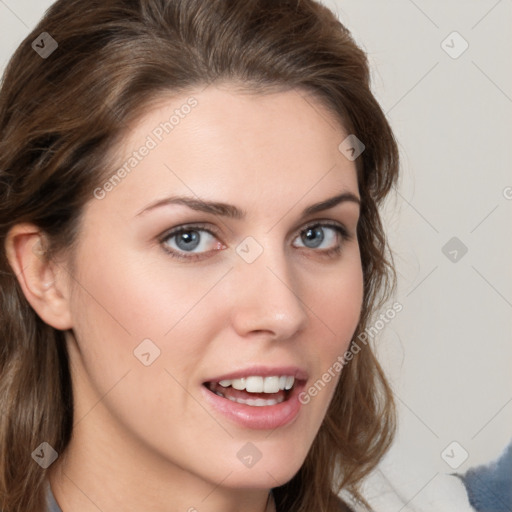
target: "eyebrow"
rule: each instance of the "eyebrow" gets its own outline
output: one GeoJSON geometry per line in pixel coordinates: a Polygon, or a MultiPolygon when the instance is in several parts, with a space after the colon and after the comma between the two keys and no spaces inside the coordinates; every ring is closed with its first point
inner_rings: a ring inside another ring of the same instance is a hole
{"type": "MultiPolygon", "coordinates": [[[[162,199],[150,204],[135,215],[138,216],[160,207],[175,204],[186,206],[193,210],[229,218],[240,220],[246,218],[246,211],[233,205],[221,202],[201,200],[202,199],[185,196],[174,196],[162,199]]],[[[343,192],[343,193],[314,204],[304,209],[302,213],[303,217],[329,209],[345,202],[352,202],[360,205],[361,201],[356,195],[350,192],[343,192]]]]}

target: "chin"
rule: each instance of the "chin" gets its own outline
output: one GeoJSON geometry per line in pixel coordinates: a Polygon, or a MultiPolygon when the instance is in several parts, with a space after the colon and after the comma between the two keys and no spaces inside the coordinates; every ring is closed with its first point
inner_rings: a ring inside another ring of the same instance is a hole
{"type": "Polygon", "coordinates": [[[291,443],[289,439],[281,439],[275,433],[270,435],[277,438],[273,440],[263,440],[236,444],[243,446],[238,450],[236,462],[231,461],[226,469],[226,474],[231,473],[228,485],[239,488],[267,489],[281,486],[290,481],[302,466],[307,455],[307,451],[303,447],[310,446],[304,439],[291,443]]]}
{"type": "Polygon", "coordinates": [[[282,463],[276,465],[270,469],[266,468],[260,468],[259,470],[254,467],[250,469],[242,470],[238,469],[231,474],[226,484],[233,488],[254,489],[268,489],[278,487],[283,485],[292,479],[294,475],[298,472],[301,466],[300,464],[293,467],[282,463]]]}

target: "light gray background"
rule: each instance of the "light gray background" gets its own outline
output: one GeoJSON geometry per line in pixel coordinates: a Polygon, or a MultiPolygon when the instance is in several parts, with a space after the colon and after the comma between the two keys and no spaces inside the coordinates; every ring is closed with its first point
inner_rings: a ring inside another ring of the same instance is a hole
{"type": "MultiPolygon", "coordinates": [[[[323,0],[346,25],[370,57],[374,91],[389,118],[400,145],[402,161],[400,186],[386,206],[385,219],[398,270],[399,283],[396,298],[404,308],[381,334],[377,342],[379,354],[390,377],[400,411],[399,436],[381,468],[396,480],[397,475],[414,475],[402,491],[403,507],[389,510],[417,510],[436,477],[456,471],[440,455],[454,440],[461,446],[447,451],[453,461],[468,452],[468,459],[456,469],[457,473],[497,457],[512,437],[512,388],[510,374],[512,355],[512,198],[511,148],[512,144],[512,29],[512,0],[449,1],[375,0],[323,0]],[[457,237],[469,251],[454,262],[444,255],[441,248],[453,237],[457,237]],[[465,39],[469,47],[457,58],[450,57],[461,49],[465,39]]],[[[0,69],[50,4],[49,0],[0,0],[0,69]]]]}

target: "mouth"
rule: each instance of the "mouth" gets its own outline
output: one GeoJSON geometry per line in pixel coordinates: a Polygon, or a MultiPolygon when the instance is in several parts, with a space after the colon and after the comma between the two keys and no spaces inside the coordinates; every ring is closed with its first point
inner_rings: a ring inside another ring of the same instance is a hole
{"type": "Polygon", "coordinates": [[[288,400],[291,395],[296,382],[295,377],[287,375],[277,376],[251,376],[234,379],[225,379],[218,381],[210,381],[203,384],[209,391],[223,398],[239,404],[247,405],[253,407],[263,407],[276,405],[288,400]]]}
{"type": "Polygon", "coordinates": [[[302,406],[298,398],[307,381],[307,375],[295,369],[282,370],[274,372],[268,369],[263,371],[264,375],[258,375],[257,371],[243,374],[234,374],[207,381],[202,384],[203,395],[207,403],[211,406],[215,413],[219,413],[239,426],[252,429],[273,429],[287,425],[294,421],[298,416],[302,406]]]}

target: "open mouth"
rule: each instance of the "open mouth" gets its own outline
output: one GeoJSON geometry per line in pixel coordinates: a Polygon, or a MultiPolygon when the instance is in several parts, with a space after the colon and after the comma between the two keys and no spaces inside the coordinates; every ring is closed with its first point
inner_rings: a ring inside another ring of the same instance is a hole
{"type": "Polygon", "coordinates": [[[226,380],[205,382],[203,385],[211,392],[222,398],[241,404],[257,407],[271,406],[276,405],[288,400],[296,384],[296,379],[292,376],[270,376],[266,377],[258,376],[248,376],[248,377],[226,380]]]}

